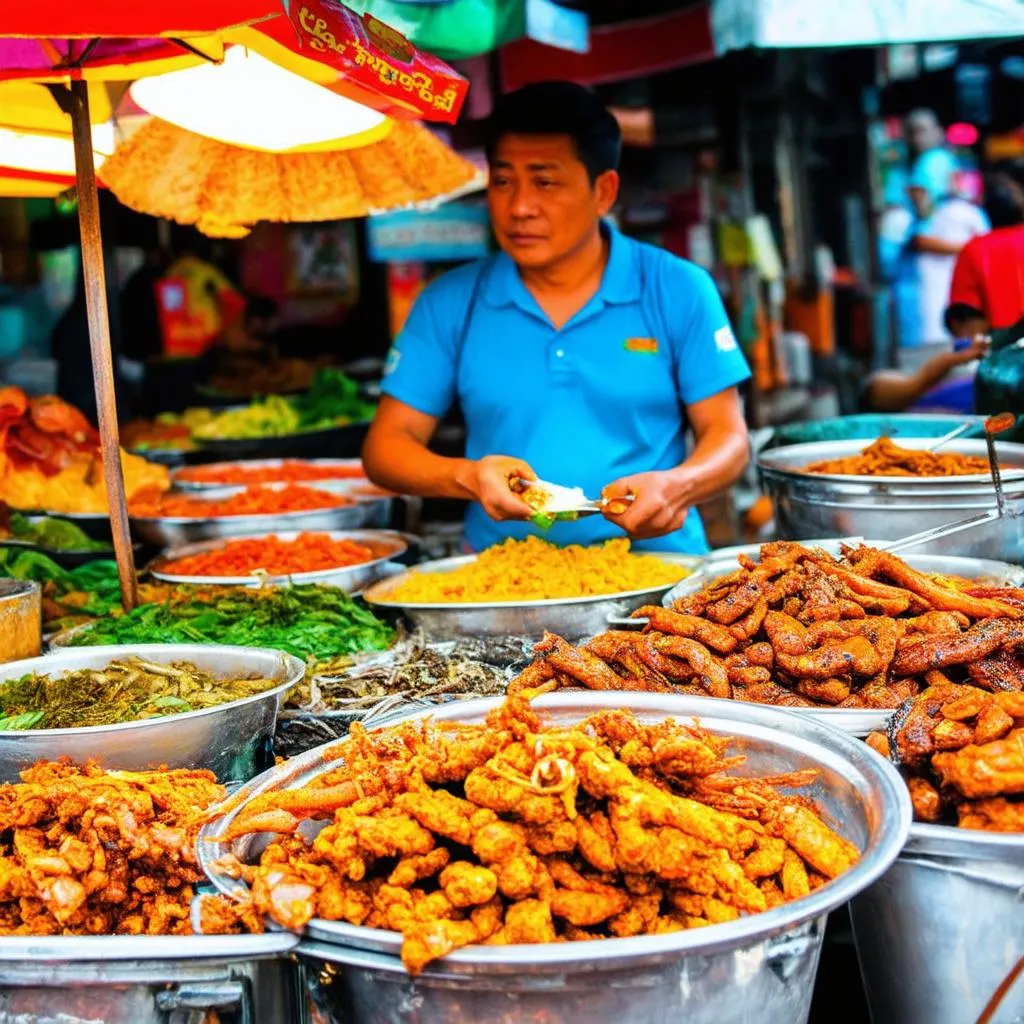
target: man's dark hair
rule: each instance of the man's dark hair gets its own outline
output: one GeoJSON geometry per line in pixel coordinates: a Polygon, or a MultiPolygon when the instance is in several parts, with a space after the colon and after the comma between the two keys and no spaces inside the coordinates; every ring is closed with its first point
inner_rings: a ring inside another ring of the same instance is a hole
{"type": "Polygon", "coordinates": [[[595,92],[583,86],[567,81],[548,81],[527,86],[501,97],[497,102],[487,126],[486,149],[489,162],[493,162],[495,150],[501,137],[507,134],[570,136],[579,158],[586,168],[592,182],[604,172],[618,169],[621,152],[621,133],[618,122],[595,92]]]}
{"type": "Polygon", "coordinates": [[[1004,165],[986,177],[984,208],[994,228],[1019,226],[1024,222],[1024,192],[1022,192],[1021,175],[1013,165],[1004,165]]]}

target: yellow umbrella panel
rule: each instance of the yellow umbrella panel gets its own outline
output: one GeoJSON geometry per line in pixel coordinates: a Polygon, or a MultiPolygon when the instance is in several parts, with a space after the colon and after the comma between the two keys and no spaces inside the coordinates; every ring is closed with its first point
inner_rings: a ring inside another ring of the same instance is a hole
{"type": "Polygon", "coordinates": [[[362,147],[333,151],[274,153],[233,146],[194,134],[153,117],[120,145],[102,167],[101,177],[121,203],[137,211],[191,225],[214,237],[242,237],[257,221],[308,222],[354,218],[381,211],[428,203],[483,185],[479,170],[416,122],[395,122],[384,139],[362,147]]]}

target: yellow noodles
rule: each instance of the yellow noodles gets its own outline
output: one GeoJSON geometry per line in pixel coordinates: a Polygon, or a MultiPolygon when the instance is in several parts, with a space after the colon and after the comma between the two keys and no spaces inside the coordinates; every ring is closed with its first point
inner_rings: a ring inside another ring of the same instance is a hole
{"type": "Polygon", "coordinates": [[[654,556],[631,553],[628,539],[615,539],[596,547],[569,546],[561,549],[534,536],[521,541],[509,539],[485,551],[472,563],[450,572],[415,572],[389,593],[389,599],[411,604],[483,602],[559,599],[601,595],[673,585],[689,573],[685,567],[667,562],[654,556]]]}

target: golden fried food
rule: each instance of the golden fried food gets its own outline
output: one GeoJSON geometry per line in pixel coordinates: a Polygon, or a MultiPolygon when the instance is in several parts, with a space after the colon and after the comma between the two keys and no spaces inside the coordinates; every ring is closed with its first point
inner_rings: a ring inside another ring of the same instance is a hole
{"type": "Polygon", "coordinates": [[[195,885],[205,879],[196,861],[195,842],[202,812],[225,795],[212,772],[183,770],[135,772],[104,771],[92,763],[81,769],[68,763],[43,763],[21,773],[21,783],[0,785],[0,935],[191,934],[190,907],[195,885]]]}
{"type": "Polygon", "coordinates": [[[869,744],[890,758],[902,771],[908,783],[916,820],[932,823],[958,823],[961,828],[1024,833],[1024,692],[986,692],[971,686],[947,684],[932,686],[900,708],[890,721],[888,735],[873,733],[868,739],[869,744]]]}
{"type": "Polygon", "coordinates": [[[414,571],[389,591],[389,599],[410,604],[438,603],[497,602],[577,598],[672,586],[690,573],[686,567],[651,555],[631,551],[628,539],[620,538],[590,547],[572,545],[562,548],[531,535],[523,540],[508,539],[482,552],[474,561],[451,571],[434,572],[414,571]]]}
{"type": "Polygon", "coordinates": [[[759,562],[741,555],[738,570],[677,601],[673,608],[643,607],[633,614],[648,620],[644,633],[608,631],[577,647],[549,634],[533,650],[540,657],[509,684],[509,693],[541,692],[571,685],[604,690],[635,690],[721,697],[780,706],[893,709],[929,685],[966,683],[989,691],[1024,692],[1024,604],[1018,590],[976,585],[972,580],[924,575],[893,554],[865,546],[844,549],[841,558],[794,542],[764,544],[759,562]]]}
{"type": "Polygon", "coordinates": [[[929,452],[924,450],[903,448],[883,435],[857,455],[815,462],[804,467],[804,471],[810,473],[840,475],[937,477],[947,477],[990,473],[987,458],[951,452],[929,452]]]}
{"type": "MultiPolygon", "coordinates": [[[[571,727],[543,725],[527,701],[510,698],[479,726],[410,721],[370,733],[357,724],[341,748],[345,760],[302,789],[265,793],[240,810],[227,835],[279,832],[254,866],[227,857],[220,867],[251,886],[238,912],[249,923],[262,916],[299,931],[314,917],[402,932],[402,960],[413,975],[447,953],[470,944],[536,943],[656,934],[737,919],[801,897],[855,865],[859,850],[825,824],[809,800],[790,791],[815,782],[814,770],[764,778],[729,775],[744,758],[727,755],[731,740],[671,720],[646,726],[628,711],[603,711],[571,727]],[[311,843],[296,830],[307,817],[329,820],[311,843]]],[[[220,932],[238,927],[219,905],[204,917],[204,927],[220,932]]]]}

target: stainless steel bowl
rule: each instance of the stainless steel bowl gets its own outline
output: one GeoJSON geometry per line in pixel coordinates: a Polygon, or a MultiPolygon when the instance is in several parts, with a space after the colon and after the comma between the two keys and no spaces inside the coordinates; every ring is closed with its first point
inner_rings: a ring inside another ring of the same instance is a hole
{"type": "Polygon", "coordinates": [[[365,478],[360,459],[248,459],[229,462],[208,463],[200,467],[180,467],[171,472],[171,480],[175,490],[184,491],[199,492],[218,489],[229,485],[188,480],[186,476],[188,471],[200,468],[205,471],[214,470],[223,470],[239,466],[256,469],[275,469],[287,462],[299,462],[326,470],[338,469],[351,470],[357,467],[360,471],[356,477],[340,477],[328,475],[321,479],[294,481],[305,485],[320,486],[329,483],[335,483],[365,478]]]}
{"type": "Polygon", "coordinates": [[[356,591],[380,578],[382,567],[407,551],[407,543],[397,534],[386,531],[326,531],[332,540],[374,545],[381,553],[378,557],[360,564],[332,569],[299,573],[288,576],[249,575],[245,576],[190,576],[171,573],[164,570],[168,564],[179,559],[220,549],[231,540],[263,540],[272,535],[283,541],[295,541],[303,534],[297,531],[283,532],[277,531],[212,540],[168,549],[148,565],[147,570],[155,579],[170,583],[214,585],[258,586],[268,584],[294,584],[319,583],[338,587],[348,592],[356,591]]]}
{"type": "MultiPolygon", "coordinates": [[[[914,823],[902,853],[881,879],[852,899],[851,910],[858,955],[873,1020],[890,1024],[958,1024],[979,1019],[984,1007],[1024,952],[1024,834],[1001,834],[914,823]]],[[[1024,983],[1018,978],[992,1019],[992,1024],[1016,1024],[1024,1019],[1024,983]]]]}
{"type": "MultiPolygon", "coordinates": [[[[398,956],[402,938],[396,933],[313,919],[305,933],[307,954],[337,964],[336,1021],[347,1008],[351,1018],[369,1024],[409,1020],[402,1007],[416,1007],[416,1020],[436,1024],[468,1019],[477,1024],[528,1024],[543,1010],[548,1021],[569,1023],[585,1020],[655,1024],[678,1019],[703,1024],[756,1019],[764,1024],[796,1024],[807,1019],[826,915],[881,876],[895,859],[909,829],[911,810],[905,785],[893,767],[866,746],[839,731],[777,709],[654,694],[572,692],[544,696],[533,703],[547,722],[565,726],[603,709],[629,708],[645,723],[699,718],[702,727],[733,739],[728,752],[745,755],[740,774],[760,775],[814,767],[820,774],[808,793],[863,853],[857,866],[803,900],[731,923],[666,935],[551,945],[477,946],[456,951],[413,979],[403,972],[398,956]]],[[[320,747],[250,782],[243,792],[246,800],[266,790],[299,786],[326,770],[320,747]]],[[[215,885],[225,894],[243,894],[244,885],[219,874],[212,865],[229,847],[211,840],[224,831],[240,807],[205,827],[199,841],[200,862],[215,885]]],[[[431,713],[436,720],[478,723],[501,701],[487,699],[456,703],[431,713]]],[[[243,861],[252,858],[258,845],[249,837],[231,847],[243,861]]]]}
{"type": "MultiPolygon", "coordinates": [[[[1024,586],[1024,567],[1002,562],[950,556],[926,555],[909,552],[901,557],[912,567],[922,572],[962,577],[992,582],[997,585],[1024,586]]],[[[820,720],[857,736],[866,736],[873,731],[884,730],[887,722],[894,710],[815,708],[790,708],[792,713],[820,720]]],[[[757,560],[759,552],[759,544],[731,549],[736,555],[719,560],[714,552],[709,560],[698,572],[684,580],[665,595],[662,602],[665,607],[671,607],[675,601],[698,591],[714,580],[734,572],[738,567],[737,557],[743,553],[757,560]]],[[[833,553],[837,553],[843,541],[813,542],[833,553]]]]}
{"type": "MultiPolygon", "coordinates": [[[[233,536],[262,534],[276,531],[346,530],[386,526],[390,510],[390,498],[357,498],[351,504],[334,508],[286,513],[208,517],[130,517],[131,527],[142,539],[160,547],[172,547],[205,540],[233,536]]],[[[204,491],[203,499],[212,501],[225,499],[244,491],[245,487],[226,487],[204,491]]],[[[263,485],[269,489],[280,489],[283,485],[263,485]]]]}
{"type": "MultiPolygon", "coordinates": [[[[772,499],[777,534],[786,540],[830,536],[868,536],[883,540],[894,540],[966,517],[995,505],[993,485],[988,474],[954,477],[879,477],[814,474],[803,471],[810,462],[858,454],[872,439],[803,443],[763,451],[758,458],[758,469],[765,492],[772,499]]],[[[997,444],[1005,492],[1013,503],[1024,501],[1024,444],[997,444]]],[[[998,543],[971,553],[1019,562],[1024,554],[1024,543],[1019,520],[1012,530],[1002,521],[1004,533],[998,543]]],[[[943,450],[984,457],[987,449],[983,441],[958,440],[943,450]]],[[[935,440],[931,438],[901,438],[900,446],[922,450],[935,440]]]]}
{"type": "Polygon", "coordinates": [[[77,669],[100,669],[115,659],[136,656],[161,664],[185,660],[219,675],[240,674],[279,679],[280,684],[260,694],[207,709],[136,722],[96,727],[16,731],[0,731],[0,782],[18,781],[20,771],[39,761],[69,757],[78,764],[94,758],[108,769],[137,770],[163,765],[172,768],[205,768],[213,771],[222,782],[246,781],[266,766],[275,724],[284,694],[304,677],[305,665],[295,656],[264,649],[213,645],[149,644],[65,649],[57,653],[0,666],[0,684],[34,672],[56,674],[77,669]]]}
{"type": "Polygon", "coordinates": [[[233,1021],[279,1023],[302,1020],[295,963],[289,958],[299,939],[281,932],[260,935],[212,936],[51,936],[0,937],[0,1020],[28,1024],[97,1024],[166,1024],[170,1021],[214,1020],[227,1011],[233,1021]]]}
{"type": "MultiPolygon", "coordinates": [[[[391,592],[412,573],[448,572],[472,563],[479,556],[467,555],[425,563],[374,584],[362,596],[371,606],[399,612],[430,639],[451,639],[464,636],[518,636],[539,637],[547,630],[574,640],[595,634],[606,628],[610,617],[623,616],[644,605],[659,601],[670,585],[665,585],[639,590],[598,596],[534,601],[423,603],[413,604],[390,598],[391,592]]],[[[683,554],[650,552],[655,556],[694,572],[704,563],[700,558],[683,554]]]]}

